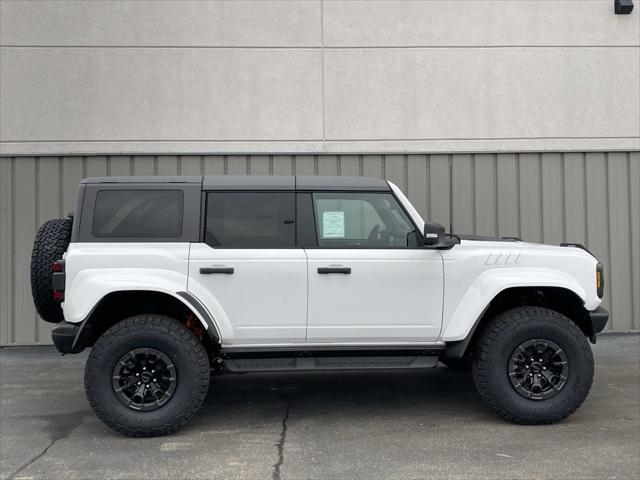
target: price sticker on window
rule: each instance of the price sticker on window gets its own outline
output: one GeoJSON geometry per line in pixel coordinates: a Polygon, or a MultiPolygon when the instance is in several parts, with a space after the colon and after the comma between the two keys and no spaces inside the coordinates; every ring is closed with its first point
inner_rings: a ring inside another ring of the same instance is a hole
{"type": "Polygon", "coordinates": [[[322,217],[322,238],[345,238],[345,230],[344,211],[324,211],[322,217]]]}

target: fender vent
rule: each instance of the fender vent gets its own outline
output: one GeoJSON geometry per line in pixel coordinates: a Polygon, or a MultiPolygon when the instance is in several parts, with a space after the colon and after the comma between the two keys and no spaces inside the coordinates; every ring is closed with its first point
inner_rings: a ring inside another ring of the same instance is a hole
{"type": "Polygon", "coordinates": [[[520,257],[520,252],[506,252],[502,251],[500,252],[491,252],[485,261],[485,265],[508,266],[512,266],[517,265],[520,257]]]}

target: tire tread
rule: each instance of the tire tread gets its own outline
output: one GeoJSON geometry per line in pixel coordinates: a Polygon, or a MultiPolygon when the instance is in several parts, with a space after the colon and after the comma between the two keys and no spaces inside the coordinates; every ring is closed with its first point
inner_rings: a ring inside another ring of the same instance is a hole
{"type": "Polygon", "coordinates": [[[95,344],[88,358],[85,369],[85,391],[90,404],[98,418],[110,428],[122,434],[133,437],[149,437],[167,435],[175,432],[185,425],[200,409],[208,391],[210,376],[210,366],[207,353],[201,342],[183,325],[178,321],[168,316],[153,314],[145,314],[128,318],[111,327],[95,344]],[[190,359],[192,368],[198,370],[199,383],[196,389],[192,390],[187,408],[161,425],[147,426],[139,422],[134,426],[125,415],[110,415],[102,404],[95,391],[95,381],[97,377],[97,359],[108,353],[108,349],[116,342],[142,330],[147,331],[152,329],[169,336],[178,343],[182,351],[194,358],[190,359]]]}
{"type": "Polygon", "coordinates": [[[52,323],[58,323],[64,320],[63,312],[59,303],[53,299],[52,272],[52,264],[61,258],[68,247],[71,238],[72,222],[71,218],[49,220],[40,227],[35,237],[32,252],[30,273],[32,296],[37,313],[45,321],[52,323]]]}
{"type": "Polygon", "coordinates": [[[594,366],[594,361],[591,349],[585,338],[584,334],[576,324],[560,313],[546,308],[529,306],[516,308],[505,312],[499,315],[489,323],[483,331],[475,347],[474,360],[472,367],[472,377],[479,393],[480,397],[502,417],[517,424],[549,424],[556,423],[566,418],[577,410],[587,397],[592,385],[594,366]],[[575,339],[580,350],[587,362],[588,373],[586,382],[575,384],[570,394],[564,396],[564,400],[555,413],[542,416],[528,414],[507,409],[489,387],[489,378],[497,367],[488,361],[489,354],[499,341],[510,330],[531,324],[533,316],[535,321],[552,322],[565,328],[569,335],[575,339]]]}

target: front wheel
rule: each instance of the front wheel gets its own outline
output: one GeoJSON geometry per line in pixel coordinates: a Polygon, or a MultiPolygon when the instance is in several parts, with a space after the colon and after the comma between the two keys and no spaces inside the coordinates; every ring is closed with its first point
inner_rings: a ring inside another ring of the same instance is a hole
{"type": "Polygon", "coordinates": [[[147,314],[128,318],[111,327],[96,343],[87,360],[85,371],[85,390],[90,404],[101,421],[114,430],[129,436],[142,437],[165,435],[174,432],[188,422],[200,408],[208,390],[210,375],[210,366],[206,350],[194,334],[175,319],[160,315],[147,314]]]}
{"type": "Polygon", "coordinates": [[[576,324],[560,313],[542,307],[522,307],[507,311],[497,316],[483,331],[476,345],[472,371],[475,384],[482,399],[503,417],[518,424],[548,424],[558,422],[573,413],[584,401],[591,387],[594,373],[594,363],[592,351],[583,333],[576,324]]]}

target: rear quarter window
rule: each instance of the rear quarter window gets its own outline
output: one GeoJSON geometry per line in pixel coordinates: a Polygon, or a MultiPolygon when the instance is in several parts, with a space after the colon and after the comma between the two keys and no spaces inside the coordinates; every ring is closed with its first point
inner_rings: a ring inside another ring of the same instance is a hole
{"type": "Polygon", "coordinates": [[[99,238],[176,238],[182,235],[184,203],[184,191],[159,189],[119,190],[98,190],[96,197],[92,225],[92,236],[99,238]]]}

